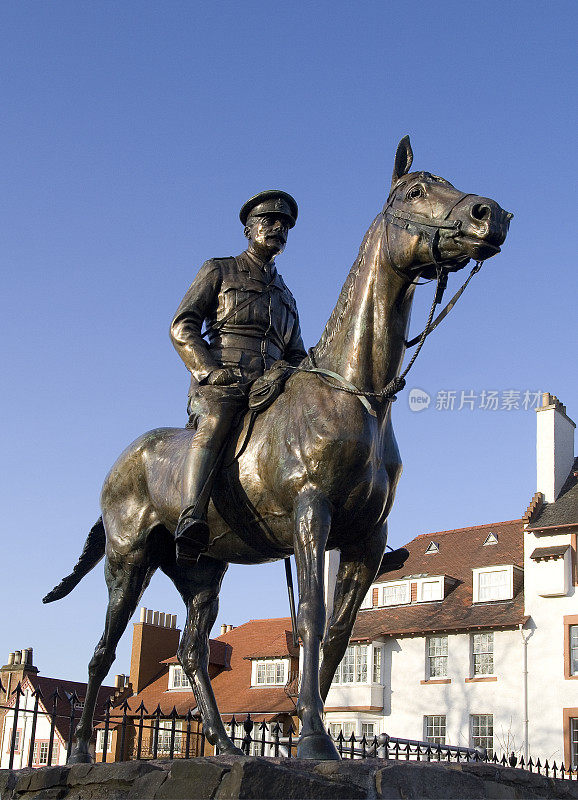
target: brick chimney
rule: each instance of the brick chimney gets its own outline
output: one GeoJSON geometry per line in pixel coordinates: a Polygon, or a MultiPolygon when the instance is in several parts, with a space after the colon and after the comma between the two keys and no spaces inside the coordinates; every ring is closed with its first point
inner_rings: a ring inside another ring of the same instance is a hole
{"type": "Polygon", "coordinates": [[[16,687],[18,682],[22,682],[26,674],[37,674],[39,670],[33,663],[33,648],[27,648],[23,650],[9,653],[7,664],[0,668],[0,681],[4,687],[4,691],[0,691],[0,702],[4,702],[9,697],[16,687]]]}
{"type": "Polygon", "coordinates": [[[541,492],[544,496],[544,501],[550,503],[556,500],[562,487],[569,475],[574,461],[574,435],[575,423],[567,416],[565,407],[555,396],[545,391],[542,397],[542,406],[537,409],[537,492],[541,492]]]}
{"type": "Polygon", "coordinates": [[[140,622],[134,624],[129,682],[132,686],[132,691],[137,694],[158,674],[162,667],[160,662],[175,655],[178,646],[180,631],[176,626],[176,615],[168,614],[141,608],[140,617],[140,622]]]}

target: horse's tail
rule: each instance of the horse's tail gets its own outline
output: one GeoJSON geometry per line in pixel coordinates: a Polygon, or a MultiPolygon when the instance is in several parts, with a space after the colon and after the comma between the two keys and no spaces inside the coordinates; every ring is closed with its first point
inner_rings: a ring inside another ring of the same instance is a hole
{"type": "Polygon", "coordinates": [[[43,603],[49,603],[62,598],[69,594],[89,571],[101,560],[105,553],[105,542],[106,536],[102,518],[101,516],[91,529],[86,540],[83,550],[72,572],[67,576],[43,598],[43,603]]]}

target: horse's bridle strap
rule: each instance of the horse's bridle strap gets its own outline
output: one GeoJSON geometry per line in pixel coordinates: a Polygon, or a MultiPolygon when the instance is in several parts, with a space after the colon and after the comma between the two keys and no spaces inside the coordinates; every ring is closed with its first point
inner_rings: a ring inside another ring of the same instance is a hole
{"type": "Polygon", "coordinates": [[[461,226],[461,221],[457,220],[448,221],[444,220],[437,220],[416,215],[409,214],[401,211],[388,208],[383,212],[386,216],[408,222],[418,227],[423,227],[437,229],[450,229],[459,230],[461,226]]]}

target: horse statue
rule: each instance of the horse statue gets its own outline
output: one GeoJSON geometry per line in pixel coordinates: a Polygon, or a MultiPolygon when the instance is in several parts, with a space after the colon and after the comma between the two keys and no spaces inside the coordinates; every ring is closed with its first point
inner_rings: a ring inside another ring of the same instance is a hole
{"type": "Polygon", "coordinates": [[[285,389],[268,409],[240,427],[214,485],[208,519],[211,533],[208,551],[193,566],[176,566],[173,535],[180,511],[182,471],[194,429],[158,428],[142,435],[122,453],[105,480],[101,497],[102,515],[91,530],[75,568],[43,600],[49,602],[65,597],[104,555],[109,598],[104,632],[90,662],[87,692],[69,763],[91,761],[89,750],[97,692],[115,659],[115,648],[156,568],[172,579],[188,610],[177,657],[192,685],[207,739],[223,753],[243,754],[230,739],[221,719],[208,674],[209,634],[217,616],[219,591],[228,563],[255,564],[295,555],[299,594],[297,629],[303,648],[303,669],[297,706],[301,727],[296,756],[317,759],[339,759],[338,753],[323,724],[322,713],[333,675],[345,652],[359,607],[382,565],[387,539],[387,520],[401,471],[401,461],[392,426],[391,408],[405,351],[413,296],[418,278],[435,278],[463,268],[471,258],[479,262],[500,252],[512,216],[491,199],[461,192],[446,180],[427,172],[409,172],[413,156],[408,136],[398,145],[390,193],[384,207],[370,225],[319,342],[286,382],[285,389]],[[324,595],[324,554],[327,549],[339,549],[340,559],[331,618],[326,626],[324,595]]]}

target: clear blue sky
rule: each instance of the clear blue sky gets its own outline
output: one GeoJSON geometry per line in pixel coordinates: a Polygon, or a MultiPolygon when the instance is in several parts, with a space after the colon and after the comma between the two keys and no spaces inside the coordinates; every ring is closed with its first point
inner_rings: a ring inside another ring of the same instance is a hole
{"type": "MultiPolygon", "coordinates": [[[[169,320],[202,261],[242,251],[244,240],[237,210],[248,197],[263,188],[282,187],[297,197],[301,215],[278,266],[298,300],[306,346],[316,343],[364,233],[387,194],[397,141],[410,132],[417,167],[443,175],[464,191],[488,195],[516,214],[503,253],[487,263],[450,317],[427,343],[408,381],[432,395],[432,406],[419,414],[409,411],[406,391],[393,413],[405,469],[390,522],[390,542],[400,544],[420,533],[521,517],[535,489],[534,411],[435,410],[439,391],[497,391],[552,390],[577,419],[575,207],[575,4],[559,2],[298,2],[290,4],[246,2],[5,2],[0,11],[2,199],[2,446],[1,661],[13,650],[33,646],[41,673],[81,680],[102,628],[106,593],[100,564],[64,602],[42,607],[41,597],[71,568],[96,517],[101,481],[120,451],[145,429],[184,424],[188,376],[168,338],[169,320]]],[[[218,624],[288,613],[282,563],[256,568],[231,568],[225,579],[218,624]]],[[[143,598],[146,606],[183,615],[180,597],[160,573],[143,598]]],[[[419,330],[431,301],[431,286],[418,290],[412,328],[419,330]]],[[[130,634],[121,643],[112,673],[128,671],[130,634]]]]}

